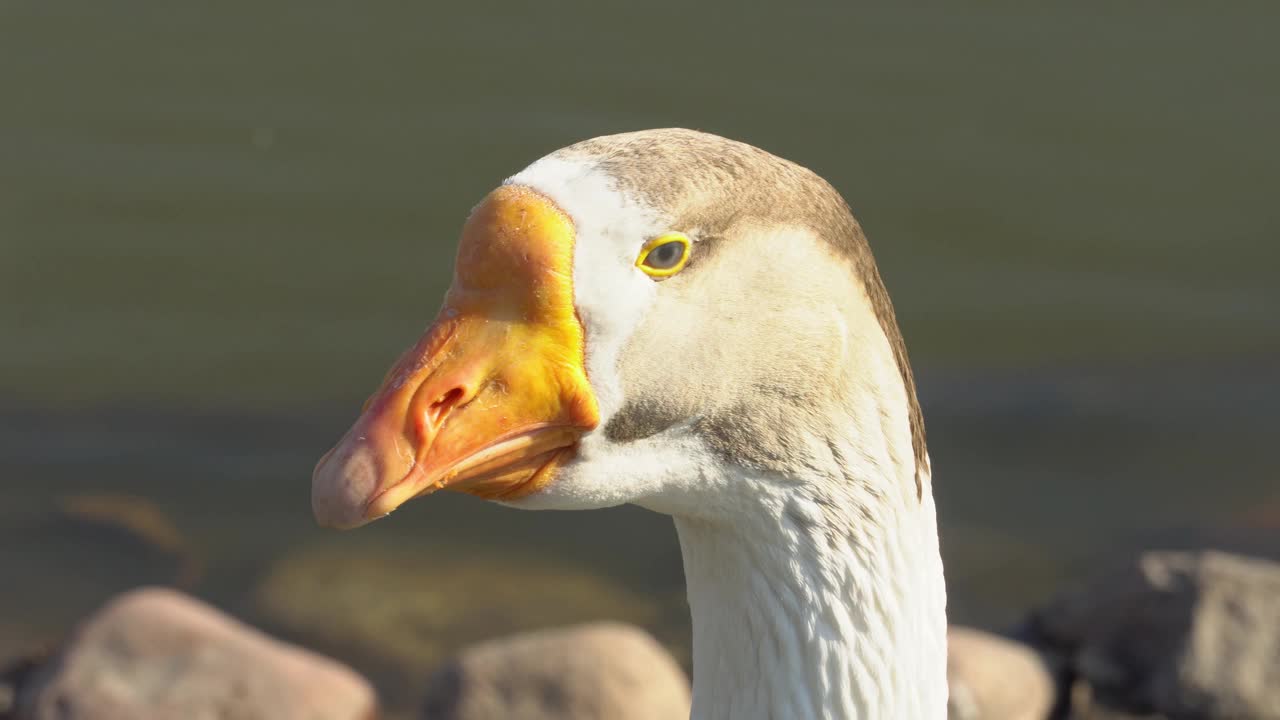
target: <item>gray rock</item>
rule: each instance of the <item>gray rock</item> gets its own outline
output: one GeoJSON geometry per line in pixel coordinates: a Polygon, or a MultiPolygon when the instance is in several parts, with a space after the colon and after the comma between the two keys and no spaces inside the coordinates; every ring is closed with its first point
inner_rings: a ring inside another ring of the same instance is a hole
{"type": "MultiPolygon", "coordinates": [[[[1063,595],[1032,617],[1032,627],[1044,642],[1069,659],[1071,673],[1089,686],[1091,695],[1106,705],[1133,715],[1165,715],[1182,718],[1280,718],[1280,564],[1216,552],[1150,552],[1073,592],[1063,595]]],[[[1072,708],[1077,717],[1089,717],[1082,709],[1072,708]]]]}
{"type": "Polygon", "coordinates": [[[1055,680],[1048,664],[1034,649],[1013,640],[972,628],[952,626],[948,630],[948,646],[949,720],[1047,720],[1056,701],[1055,680]]]}
{"type": "Polygon", "coordinates": [[[368,720],[377,714],[373,689],[358,675],[329,659],[273,639],[192,598],[171,590],[147,587],[120,595],[78,627],[62,650],[21,687],[15,716],[21,720],[304,720],[368,720]]]}
{"type": "Polygon", "coordinates": [[[562,629],[541,631],[498,639],[466,649],[431,678],[423,713],[424,720],[687,720],[690,711],[691,693],[688,680],[676,662],[651,636],[639,629],[619,623],[595,623],[562,629]]]}

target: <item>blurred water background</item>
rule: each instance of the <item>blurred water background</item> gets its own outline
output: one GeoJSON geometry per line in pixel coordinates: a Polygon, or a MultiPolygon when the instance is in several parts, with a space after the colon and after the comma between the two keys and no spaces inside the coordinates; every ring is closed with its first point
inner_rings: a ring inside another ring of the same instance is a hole
{"type": "Polygon", "coordinates": [[[943,5],[596,3],[113,2],[0,1],[0,659],[56,637],[113,592],[143,582],[177,582],[245,618],[359,664],[393,694],[420,679],[413,659],[512,628],[615,614],[639,619],[679,652],[688,644],[678,545],[668,519],[633,508],[591,513],[522,513],[455,496],[431,497],[351,535],[314,528],[308,498],[311,465],[346,428],[389,364],[431,319],[449,278],[456,235],[470,207],[499,181],[548,151],[588,136],[649,127],[688,126],[742,139],[813,168],[843,191],[868,232],[912,351],[928,425],[954,620],[999,627],[1097,563],[1132,548],[1207,543],[1280,554],[1280,487],[1274,443],[1280,430],[1280,56],[1278,4],[1177,2],[943,5]],[[426,636],[399,654],[378,650],[404,633],[426,636]]]}

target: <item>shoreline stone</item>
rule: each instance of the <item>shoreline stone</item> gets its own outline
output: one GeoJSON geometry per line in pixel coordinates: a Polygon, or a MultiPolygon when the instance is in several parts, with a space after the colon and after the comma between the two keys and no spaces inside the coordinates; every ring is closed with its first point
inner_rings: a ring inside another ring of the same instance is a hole
{"type": "Polygon", "coordinates": [[[119,595],[83,622],[53,658],[29,675],[17,691],[16,720],[169,720],[173,718],[257,720],[372,720],[377,714],[377,700],[368,682],[336,661],[274,639],[179,591],[161,588],[142,588],[119,595]]]}
{"type": "Polygon", "coordinates": [[[972,628],[952,625],[948,629],[948,681],[950,694],[948,706],[948,720],[1044,720],[1050,716],[1057,699],[1057,683],[1048,661],[1032,647],[1002,636],[972,628]]]}
{"type": "Polygon", "coordinates": [[[421,716],[422,720],[606,720],[687,720],[690,711],[691,691],[688,679],[673,658],[651,635],[635,627],[611,621],[518,634],[467,647],[430,678],[421,716]]]}
{"type": "MultiPolygon", "coordinates": [[[[639,627],[616,621],[561,626],[584,617],[624,617],[657,624],[667,608],[650,594],[634,592],[608,578],[554,560],[468,549],[426,559],[419,549],[308,547],[273,572],[259,589],[260,609],[298,634],[372,655],[404,675],[394,709],[414,708],[418,720],[485,720],[499,718],[578,720],[687,717],[690,695],[687,674],[654,637],[639,627]],[[467,646],[470,638],[486,635],[496,638],[467,646]]],[[[1214,551],[1147,551],[1060,594],[1033,613],[1017,639],[958,625],[948,628],[949,720],[1134,720],[1280,718],[1280,563],[1214,551]]],[[[159,720],[172,717],[248,720],[372,720],[380,704],[369,682],[338,662],[268,636],[175,589],[143,588],[121,594],[85,618],[51,658],[0,671],[0,720],[159,720]]]]}

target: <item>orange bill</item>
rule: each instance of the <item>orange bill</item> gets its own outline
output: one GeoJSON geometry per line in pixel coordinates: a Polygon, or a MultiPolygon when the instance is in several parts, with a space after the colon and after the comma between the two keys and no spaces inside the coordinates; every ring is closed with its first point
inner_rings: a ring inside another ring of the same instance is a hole
{"type": "Polygon", "coordinates": [[[598,424],[598,408],[583,365],[584,335],[573,304],[572,284],[573,224],[549,199],[523,186],[503,186],[491,193],[472,214],[464,228],[456,262],[454,280],[437,319],[418,342],[399,359],[349,432],[319,462],[313,474],[312,503],[317,520],[324,525],[348,529],[381,517],[416,496],[447,487],[491,499],[514,499],[535,491],[550,481],[558,464],[569,457],[581,436],[598,424]]]}

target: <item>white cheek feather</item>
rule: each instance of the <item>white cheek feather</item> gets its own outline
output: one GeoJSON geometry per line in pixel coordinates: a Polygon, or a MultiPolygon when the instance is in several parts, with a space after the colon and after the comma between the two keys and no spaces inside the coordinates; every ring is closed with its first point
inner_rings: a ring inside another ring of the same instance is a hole
{"type": "Polygon", "coordinates": [[[586,335],[586,368],[600,407],[602,426],[619,408],[623,399],[616,365],[623,346],[638,325],[656,295],[655,283],[634,266],[635,258],[645,240],[667,229],[663,217],[617,188],[614,180],[589,161],[546,156],[505,182],[533,188],[554,201],[573,221],[576,229],[573,269],[574,296],[586,335]]]}
{"type": "MultiPolygon", "coordinates": [[[[542,158],[505,182],[534,188],[557,204],[573,220],[576,231],[573,268],[574,296],[586,337],[585,367],[599,405],[602,429],[623,404],[623,392],[618,369],[619,355],[651,306],[657,291],[656,283],[634,265],[644,241],[670,229],[667,218],[618,187],[616,181],[591,160],[553,156],[542,158]]],[[[692,437],[673,428],[650,441],[618,445],[607,440],[599,430],[584,437],[575,460],[562,468],[555,482],[541,492],[511,504],[526,508],[584,509],[633,502],[675,480],[686,482],[700,474],[701,459],[711,459],[692,437]]]]}

